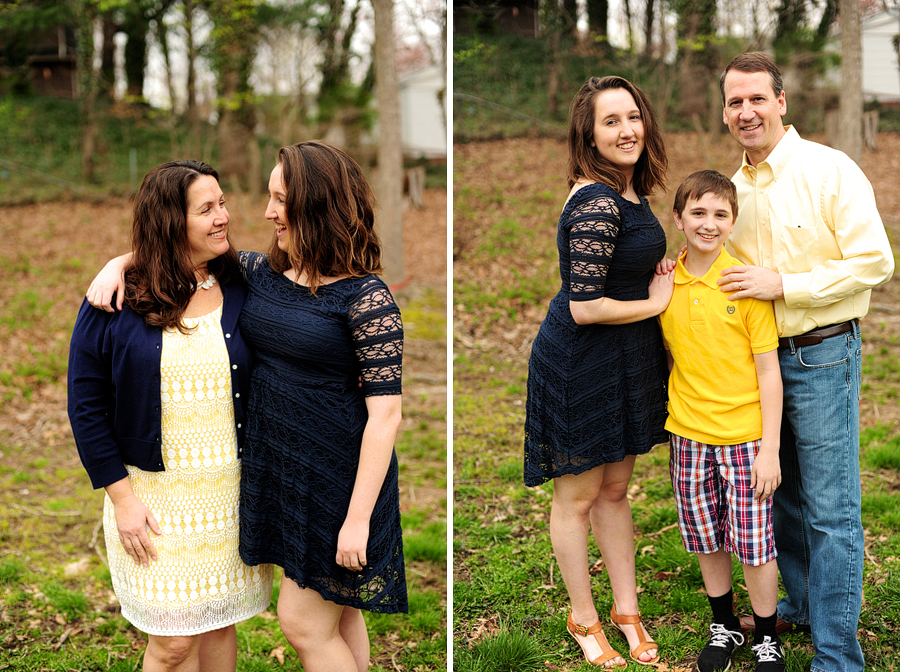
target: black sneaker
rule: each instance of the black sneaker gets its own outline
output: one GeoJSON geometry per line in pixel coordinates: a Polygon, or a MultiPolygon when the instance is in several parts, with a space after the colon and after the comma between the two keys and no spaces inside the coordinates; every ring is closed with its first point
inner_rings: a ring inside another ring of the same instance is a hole
{"type": "Polygon", "coordinates": [[[740,631],[731,631],[726,629],[724,625],[713,622],[710,626],[711,634],[710,638],[698,657],[696,666],[699,672],[725,672],[731,668],[731,654],[744,643],[744,637],[740,631]]]}
{"type": "Polygon", "coordinates": [[[751,645],[751,649],[754,654],[756,663],[755,672],[784,672],[786,668],[784,660],[784,654],[781,642],[777,635],[774,639],[766,635],[761,643],[751,645]]]}

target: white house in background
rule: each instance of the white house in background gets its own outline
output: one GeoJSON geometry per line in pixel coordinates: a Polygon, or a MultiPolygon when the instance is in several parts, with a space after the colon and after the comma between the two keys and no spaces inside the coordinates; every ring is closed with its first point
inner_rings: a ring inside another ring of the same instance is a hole
{"type": "Polygon", "coordinates": [[[447,135],[442,106],[446,109],[446,94],[444,74],[440,66],[429,66],[399,78],[399,86],[401,127],[401,137],[404,156],[411,157],[442,158],[447,156],[447,135]]]}
{"type": "MultiPolygon", "coordinates": [[[[893,8],[871,15],[861,21],[863,74],[863,96],[865,101],[874,100],[885,102],[900,102],[900,70],[897,53],[894,49],[892,42],[894,36],[900,33],[900,9],[893,8]]],[[[836,48],[840,53],[840,31],[835,34],[836,48]]],[[[840,79],[839,69],[836,74],[838,86],[840,79]]]]}

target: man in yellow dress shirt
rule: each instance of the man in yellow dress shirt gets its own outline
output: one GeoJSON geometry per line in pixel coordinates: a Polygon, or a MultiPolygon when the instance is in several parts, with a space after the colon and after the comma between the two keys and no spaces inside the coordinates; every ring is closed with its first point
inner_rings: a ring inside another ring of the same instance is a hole
{"type": "Polygon", "coordinates": [[[725,123],[744,151],[742,166],[733,177],[738,193],[739,215],[728,243],[729,252],[749,265],[725,268],[718,283],[731,299],[750,297],[774,301],[784,395],[780,456],[783,482],[775,494],[774,526],[779,568],[787,594],[777,607],[785,628],[809,626],[815,651],[811,666],[812,672],[863,672],[864,659],[856,636],[862,596],[863,548],[859,462],[859,399],[861,352],[859,321],[867,312],[872,288],[890,279],[894,269],[893,257],[870,183],[856,164],[842,152],[802,139],[793,127],[781,125],[787,106],[780,70],[770,56],[757,52],[740,55],[727,66],[720,80],[725,123]]]}

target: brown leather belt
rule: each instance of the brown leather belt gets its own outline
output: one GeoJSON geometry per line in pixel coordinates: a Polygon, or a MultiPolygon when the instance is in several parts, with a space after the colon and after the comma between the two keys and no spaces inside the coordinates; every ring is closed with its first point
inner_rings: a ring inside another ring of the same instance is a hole
{"type": "Polygon", "coordinates": [[[793,347],[805,347],[820,344],[824,339],[852,331],[854,327],[859,321],[856,318],[839,324],[818,328],[810,331],[793,337],[783,337],[779,338],[779,349],[790,348],[793,341],[793,347]]]}

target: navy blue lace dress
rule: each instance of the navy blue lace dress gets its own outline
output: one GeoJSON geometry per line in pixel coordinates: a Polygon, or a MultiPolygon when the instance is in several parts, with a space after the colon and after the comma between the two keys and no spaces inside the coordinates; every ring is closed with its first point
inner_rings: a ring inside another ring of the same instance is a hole
{"type": "Polygon", "coordinates": [[[394,453],[371,518],[366,567],[358,572],[341,568],[335,561],[338,534],[346,516],[356,476],[363,430],[368,419],[365,396],[401,394],[403,330],[399,311],[386,285],[378,277],[348,278],[318,288],[316,296],[271,268],[264,254],[240,252],[249,292],[240,320],[241,332],[257,357],[251,380],[240,494],[240,555],[246,561],[277,564],[301,587],[314,589],[329,601],[375,612],[408,612],[400,520],[397,459],[394,453]]]}
{"type": "Polygon", "coordinates": [[[666,236],[644,197],[639,204],[626,200],[605,184],[596,183],[581,188],[571,198],[560,215],[557,240],[562,287],[552,301],[532,347],[527,388],[524,471],[525,484],[533,486],[562,475],[581,473],[597,466],[648,452],[654,445],[666,442],[667,362],[656,317],[625,325],[577,325],[570,314],[569,301],[587,301],[604,296],[621,301],[646,299],[655,264],[666,254],[666,236]]]}

